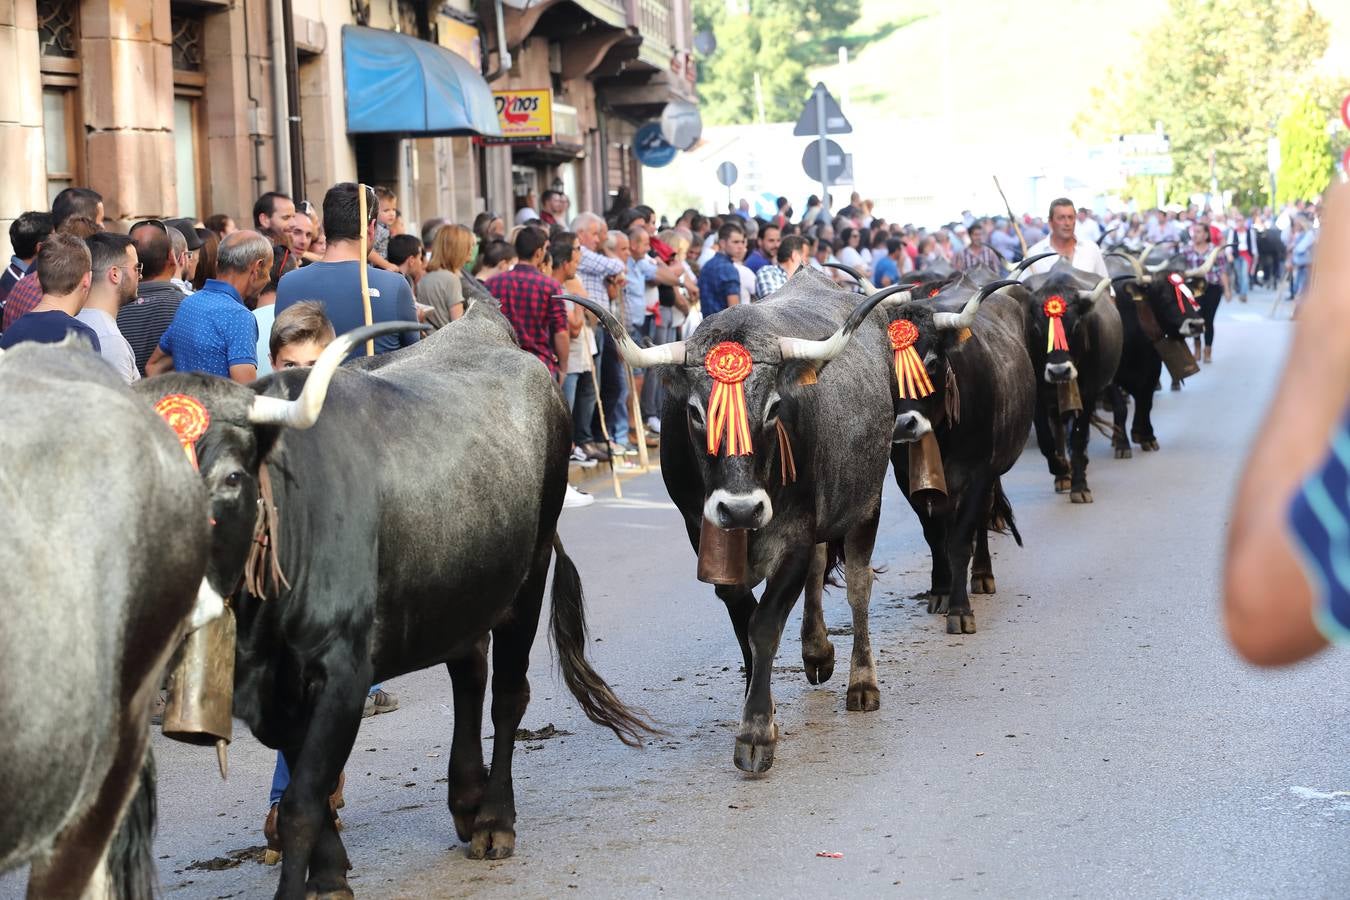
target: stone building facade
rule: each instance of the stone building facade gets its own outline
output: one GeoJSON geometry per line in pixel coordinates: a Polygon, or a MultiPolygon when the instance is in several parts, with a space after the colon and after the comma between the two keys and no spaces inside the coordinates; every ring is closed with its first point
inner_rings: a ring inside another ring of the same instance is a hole
{"type": "Polygon", "coordinates": [[[102,194],[111,228],[146,217],[230,215],[243,227],[255,197],[274,188],[319,203],[327,185],[353,177],[397,188],[405,220],[412,224],[437,215],[467,223],[483,208],[511,215],[525,190],[565,189],[575,209],[602,210],[620,185],[641,196],[640,170],[631,154],[632,135],[641,122],[656,116],[669,99],[694,99],[690,0],[348,0],[0,0],[0,60],[15,81],[0,96],[0,148],[7,175],[0,183],[0,261],[7,257],[8,225],[22,210],[47,208],[54,193],[71,184],[91,186],[102,194]],[[553,96],[554,128],[548,141],[524,146],[492,146],[469,134],[348,134],[343,57],[344,25],[391,30],[463,57],[491,83],[465,86],[473,90],[547,89],[553,96]],[[294,67],[284,63],[293,44],[294,67]]]}

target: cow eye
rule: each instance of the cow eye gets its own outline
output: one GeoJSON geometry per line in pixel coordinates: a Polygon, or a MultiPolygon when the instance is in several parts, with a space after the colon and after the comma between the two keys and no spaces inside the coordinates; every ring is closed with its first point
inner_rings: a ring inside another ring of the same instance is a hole
{"type": "Polygon", "coordinates": [[[240,470],[236,470],[231,472],[225,477],[224,482],[225,486],[231,488],[237,488],[243,483],[244,473],[240,470]]]}
{"type": "Polygon", "coordinates": [[[701,407],[698,403],[691,401],[688,406],[690,420],[693,425],[700,428],[705,427],[705,420],[704,413],[701,407]]]}

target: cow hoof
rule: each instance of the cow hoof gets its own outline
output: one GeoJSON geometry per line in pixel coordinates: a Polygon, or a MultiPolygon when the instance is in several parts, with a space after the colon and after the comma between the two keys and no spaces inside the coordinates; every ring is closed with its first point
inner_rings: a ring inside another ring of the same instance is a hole
{"type": "Polygon", "coordinates": [[[1141,443],[1142,449],[1146,452],[1154,452],[1160,449],[1158,442],[1155,440],[1149,440],[1141,443]]]}
{"type": "Polygon", "coordinates": [[[474,831],[474,824],[476,817],[476,810],[469,812],[458,812],[452,811],[452,815],[458,839],[464,843],[469,843],[472,839],[474,831]]]}
{"type": "Polygon", "coordinates": [[[835,655],[833,645],[827,642],[828,653],[812,658],[803,655],[803,663],[808,682],[813,685],[822,684],[830,679],[834,670],[835,655]]]}
{"type": "Polygon", "coordinates": [[[928,613],[933,614],[941,614],[946,612],[949,600],[949,595],[945,594],[939,594],[930,592],[928,596],[928,613]]]}
{"type": "Polygon", "coordinates": [[[847,711],[877,711],[880,706],[880,699],[879,688],[874,684],[860,683],[849,686],[847,693],[846,706],[847,711]]]}
{"type": "Polygon", "coordinates": [[[738,739],[735,744],[734,763],[739,770],[751,774],[762,774],[770,769],[773,763],[775,744],[754,744],[738,739]]]}
{"type": "Polygon", "coordinates": [[[268,849],[264,851],[263,858],[264,865],[273,866],[277,864],[281,858],[281,851],[268,849]]]}
{"type": "Polygon", "coordinates": [[[947,614],[947,633],[952,634],[976,634],[975,616],[971,613],[962,614],[952,613],[947,614]]]}
{"type": "Polygon", "coordinates": [[[1083,489],[1073,491],[1070,498],[1072,503],[1077,504],[1089,504],[1093,502],[1091,491],[1087,489],[1083,489]]]}
{"type": "Polygon", "coordinates": [[[1115,459],[1128,459],[1132,458],[1132,449],[1128,447],[1115,448],[1115,459]]]}
{"type": "Polygon", "coordinates": [[[316,884],[317,879],[312,879],[306,889],[306,900],[354,900],[354,894],[345,877],[340,876],[332,881],[331,886],[323,886],[316,884]]]}
{"type": "Polygon", "coordinates": [[[466,854],[471,859],[480,860],[484,859],[495,860],[510,857],[514,851],[515,835],[512,830],[498,828],[494,829],[483,828],[476,830],[466,854]]]}
{"type": "Polygon", "coordinates": [[[1055,493],[1068,493],[1071,489],[1071,479],[1067,477],[1057,477],[1055,480],[1055,493]]]}
{"type": "Polygon", "coordinates": [[[991,574],[986,574],[982,575],[972,575],[970,592],[974,594],[992,594],[996,593],[995,577],[991,574]]]}

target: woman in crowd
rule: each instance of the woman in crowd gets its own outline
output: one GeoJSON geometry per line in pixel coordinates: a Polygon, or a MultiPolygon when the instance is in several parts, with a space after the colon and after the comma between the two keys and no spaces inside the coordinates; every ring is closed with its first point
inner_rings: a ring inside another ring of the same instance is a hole
{"type": "Polygon", "coordinates": [[[198,259],[192,283],[196,290],[201,290],[207,279],[215,278],[217,273],[217,251],[220,241],[216,233],[208,228],[199,228],[195,231],[204,243],[198,252],[198,259]]]}
{"type": "Polygon", "coordinates": [[[504,240],[492,240],[480,248],[477,267],[473,274],[477,281],[484,282],[496,275],[509,270],[516,264],[517,256],[513,246],[504,240]]]}
{"type": "Polygon", "coordinates": [[[445,225],[437,230],[433,242],[428,271],[417,287],[419,300],[430,305],[433,311],[427,313],[427,322],[437,329],[462,316],[465,309],[465,297],[461,275],[475,248],[476,240],[469,229],[461,225],[445,225]]]}
{"type": "MultiPolygon", "coordinates": [[[[1217,260],[1205,277],[1206,283],[1204,293],[1197,298],[1204,319],[1203,362],[1208,363],[1212,362],[1212,349],[1215,317],[1226,288],[1225,267],[1217,260]]],[[[1188,268],[1197,268],[1203,265],[1213,249],[1210,230],[1207,226],[1197,224],[1192,227],[1192,244],[1184,253],[1188,268]]],[[[1196,338],[1197,352],[1200,339],[1196,338]]],[[[1196,352],[1197,359],[1202,353],[1196,352]]]]}

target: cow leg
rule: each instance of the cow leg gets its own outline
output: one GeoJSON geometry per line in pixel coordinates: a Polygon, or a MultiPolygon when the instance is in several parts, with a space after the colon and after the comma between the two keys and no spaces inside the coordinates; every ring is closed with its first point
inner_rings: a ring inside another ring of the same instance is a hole
{"type": "Polygon", "coordinates": [[[945,513],[936,515],[919,509],[916,505],[915,512],[919,517],[925,539],[929,546],[932,563],[931,570],[930,592],[927,598],[929,614],[945,613],[948,599],[951,592],[952,576],[946,552],[946,532],[945,513]]]}
{"type": "Polygon", "coordinates": [[[1086,450],[1090,434],[1091,411],[1085,410],[1074,417],[1072,421],[1071,444],[1072,481],[1071,488],[1071,503],[1093,503],[1093,498],[1086,479],[1086,470],[1088,463],[1086,450]]]}
{"type": "Polygon", "coordinates": [[[488,637],[484,636],[467,654],[446,663],[451,678],[454,701],[454,732],[448,772],[448,802],[459,840],[466,844],[471,841],[475,822],[486,788],[488,774],[483,762],[481,734],[482,715],[488,672],[487,659],[488,637]]]}
{"type": "MultiPolygon", "coordinates": [[[[1157,451],[1159,448],[1151,421],[1151,412],[1154,399],[1151,390],[1135,397],[1136,408],[1131,431],[1133,439],[1141,445],[1141,449],[1147,452],[1157,451]]],[[[1157,371],[1161,371],[1160,364],[1157,371]]]]}
{"type": "Polygon", "coordinates": [[[750,618],[749,625],[749,640],[752,656],[751,678],[735,746],[734,761],[739,770],[760,775],[772,766],[777,735],[771,691],[772,666],[788,616],[804,586],[807,572],[812,556],[808,553],[788,553],[778,571],[769,578],[761,599],[750,618]]]}
{"type": "Polygon", "coordinates": [[[1064,437],[1062,424],[1052,416],[1048,402],[1039,399],[1036,404],[1033,422],[1039,448],[1046,460],[1054,481],[1056,493],[1066,493],[1070,487],[1070,467],[1064,451],[1064,437]]]}
{"type": "Polygon", "coordinates": [[[806,581],[804,607],[801,630],[802,655],[806,676],[810,684],[816,685],[828,681],[833,672],[835,656],[834,648],[828,637],[823,615],[823,590],[828,553],[827,544],[816,544],[806,581]]]}
{"type": "Polygon", "coordinates": [[[552,551],[550,541],[538,555],[534,569],[520,590],[507,618],[492,630],[493,671],[492,676],[493,703],[491,712],[494,728],[492,763],[483,802],[476,817],[468,857],[475,859],[503,859],[514,853],[516,816],[512,771],[515,736],[530,700],[530,688],[527,676],[530,652],[536,635],[552,551]]]}
{"type": "MultiPolygon", "coordinates": [[[[1109,387],[1107,392],[1112,404],[1113,418],[1114,425],[1112,442],[1116,459],[1127,459],[1132,457],[1132,449],[1130,440],[1126,435],[1126,428],[1128,413],[1128,406],[1127,393],[1120,385],[1112,383],[1109,387]]],[[[1139,404],[1136,398],[1136,423],[1138,419],[1139,404]]]]}
{"type": "Polygon", "coordinates": [[[993,498],[991,493],[985,506],[981,521],[977,523],[975,533],[975,551],[971,571],[970,594],[995,594],[996,588],[988,542],[988,520],[992,514],[993,498]]]}
{"type": "Polygon", "coordinates": [[[880,704],[874,659],[870,643],[869,616],[870,595],[873,579],[871,561],[879,520],[879,511],[876,516],[854,528],[845,538],[846,579],[848,599],[852,611],[853,645],[846,708],[851,711],[876,711],[880,704]]]}
{"type": "Polygon", "coordinates": [[[329,649],[314,668],[321,673],[313,682],[321,686],[312,698],[304,736],[298,746],[283,750],[293,778],[279,804],[278,829],[282,850],[282,873],[276,896],[277,900],[301,900],[312,894],[320,898],[350,898],[352,893],[345,876],[351,865],[335,826],[328,801],[337,783],[356,737],[366,696],[374,677],[371,662],[355,652],[355,648],[344,642],[329,649]]]}
{"type": "Polygon", "coordinates": [[[954,511],[948,524],[947,554],[953,577],[947,612],[947,633],[952,634],[976,634],[975,619],[966,586],[977,530],[982,531],[987,522],[992,476],[982,471],[972,475],[966,487],[953,504],[954,511]]]}
{"type": "Polygon", "coordinates": [[[754,595],[748,588],[738,585],[726,585],[715,588],[716,595],[723,600],[732,622],[734,631],[742,651],[747,693],[749,691],[753,668],[753,659],[749,637],[750,621],[757,607],[754,595]]]}

